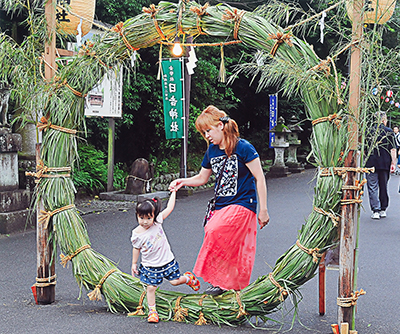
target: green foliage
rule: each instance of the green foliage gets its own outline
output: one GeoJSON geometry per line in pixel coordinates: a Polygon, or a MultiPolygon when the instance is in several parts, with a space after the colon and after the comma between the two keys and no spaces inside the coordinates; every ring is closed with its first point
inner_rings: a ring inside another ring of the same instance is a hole
{"type": "Polygon", "coordinates": [[[96,15],[104,22],[115,25],[119,22],[124,21],[132,17],[141,13],[143,6],[147,7],[153,2],[150,0],[134,0],[136,1],[128,0],[112,0],[114,1],[106,0],[96,0],[96,15]]]}
{"type": "MultiPolygon", "coordinates": [[[[107,175],[108,171],[107,166],[107,158],[104,152],[96,149],[93,145],[87,144],[80,144],[78,147],[78,152],[80,157],[79,166],[74,172],[72,177],[75,187],[80,188],[89,193],[98,193],[105,190],[107,185],[107,175]]],[[[127,175],[121,163],[117,163],[114,167],[114,179],[113,183],[114,189],[123,189],[125,186],[125,179],[127,175]]]]}

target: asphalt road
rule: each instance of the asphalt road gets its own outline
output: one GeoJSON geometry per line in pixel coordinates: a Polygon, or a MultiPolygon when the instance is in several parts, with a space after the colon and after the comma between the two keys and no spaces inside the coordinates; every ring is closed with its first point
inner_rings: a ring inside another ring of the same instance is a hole
{"type": "MultiPolygon", "coordinates": [[[[43,306],[35,305],[30,288],[36,278],[36,241],[35,230],[0,237],[0,299],[0,334],[25,333],[33,334],[62,333],[200,333],[239,333],[262,332],[249,324],[233,327],[209,325],[203,326],[172,322],[161,322],[157,324],[148,324],[145,319],[129,317],[124,314],[113,314],[108,311],[104,302],[93,302],[88,299],[84,290],[80,296],[80,290],[72,274],[71,267],[63,268],[60,264],[56,265],[57,280],[55,304],[43,306]]],[[[400,262],[397,250],[400,238],[400,195],[398,191],[400,177],[393,175],[390,180],[390,205],[387,218],[376,221],[371,220],[368,205],[368,199],[364,198],[365,211],[361,213],[360,245],[358,286],[368,293],[359,299],[356,320],[356,328],[360,334],[400,334],[399,273],[400,262]]],[[[312,209],[313,183],[314,170],[307,170],[306,173],[294,175],[286,178],[268,180],[268,203],[271,219],[270,224],[258,233],[258,246],[252,281],[258,277],[269,273],[277,258],[282,254],[296,241],[298,231],[312,209]]],[[[104,210],[83,210],[93,248],[117,262],[121,270],[130,273],[131,254],[130,233],[136,223],[130,206],[110,205],[104,210]]],[[[313,278],[300,289],[302,296],[298,309],[294,312],[290,299],[285,302],[282,309],[270,315],[271,319],[283,323],[282,332],[291,328],[293,319],[293,329],[288,333],[332,333],[330,324],[337,322],[337,308],[336,303],[338,280],[338,271],[327,269],[326,314],[320,317],[318,310],[318,278],[313,278]]],[[[164,225],[171,245],[182,271],[191,270],[202,241],[203,233],[201,223],[207,201],[212,195],[209,190],[186,198],[178,199],[175,209],[164,225]]],[[[273,320],[265,324],[259,323],[259,327],[274,332],[280,328],[273,320]]],[[[161,288],[186,292],[190,292],[186,286],[174,287],[164,282],[161,288]]],[[[205,283],[200,291],[207,287],[205,283]]]]}

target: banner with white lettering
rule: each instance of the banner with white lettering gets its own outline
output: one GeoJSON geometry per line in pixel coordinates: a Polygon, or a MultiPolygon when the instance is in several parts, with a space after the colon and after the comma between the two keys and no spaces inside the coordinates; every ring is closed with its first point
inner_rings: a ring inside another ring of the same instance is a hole
{"type": "MultiPolygon", "coordinates": [[[[278,102],[278,98],[277,94],[272,94],[274,95],[269,95],[269,130],[273,129],[277,124],[277,115],[278,105],[277,107],[278,102]]],[[[275,133],[274,133],[269,132],[269,147],[272,148],[272,144],[275,140],[275,133]]]]}
{"type": "Polygon", "coordinates": [[[163,104],[166,139],[170,139],[183,138],[184,134],[184,124],[183,120],[184,114],[183,80],[183,58],[177,59],[168,59],[162,60],[162,82],[163,104]]]}

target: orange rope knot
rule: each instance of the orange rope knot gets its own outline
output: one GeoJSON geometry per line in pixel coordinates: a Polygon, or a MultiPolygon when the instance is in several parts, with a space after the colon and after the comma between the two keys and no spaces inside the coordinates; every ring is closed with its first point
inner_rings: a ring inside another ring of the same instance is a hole
{"type": "Polygon", "coordinates": [[[151,4],[149,8],[143,7],[142,10],[143,12],[151,15],[151,18],[153,18],[153,20],[160,9],[157,9],[155,5],[153,4],[151,4]]]}
{"type": "Polygon", "coordinates": [[[202,16],[207,15],[211,15],[209,14],[208,14],[206,10],[209,6],[209,3],[207,3],[203,6],[198,7],[196,6],[192,6],[190,7],[190,11],[194,12],[196,14],[201,17],[202,16]]]}
{"type": "Polygon", "coordinates": [[[367,292],[362,289],[359,290],[361,291],[357,291],[353,293],[352,292],[350,297],[338,297],[337,300],[337,305],[343,307],[348,307],[355,306],[357,303],[358,298],[362,295],[365,295],[366,293],[367,292]]]}
{"type": "Polygon", "coordinates": [[[315,125],[323,122],[328,121],[335,124],[339,130],[341,126],[341,122],[340,122],[342,118],[340,115],[339,117],[336,113],[325,117],[321,117],[316,119],[312,121],[312,125],[315,126],[315,125]]]}
{"type": "Polygon", "coordinates": [[[314,211],[323,215],[325,215],[329,217],[336,228],[339,224],[340,218],[338,217],[334,214],[330,212],[327,212],[320,208],[318,208],[314,206],[314,211]]]}
{"type": "Polygon", "coordinates": [[[162,40],[166,40],[166,38],[158,24],[158,22],[156,18],[156,14],[161,10],[159,9],[157,9],[153,3],[152,5],[151,3],[150,8],[143,7],[142,11],[145,13],[150,14],[152,19],[153,19],[154,25],[159,35],[162,40]]]}
{"type": "Polygon", "coordinates": [[[175,308],[174,307],[175,314],[173,320],[176,321],[181,322],[185,320],[185,316],[188,316],[188,310],[187,308],[183,308],[179,305],[182,298],[182,296],[179,296],[176,301],[175,308]]]}
{"type": "Polygon", "coordinates": [[[146,295],[146,291],[144,291],[141,295],[139,302],[139,304],[135,312],[128,313],[128,316],[138,316],[145,315],[144,311],[142,310],[144,309],[143,302],[144,298],[146,295]]]}
{"type": "Polygon", "coordinates": [[[351,190],[360,191],[360,195],[361,195],[365,192],[361,191],[363,187],[367,182],[366,178],[365,180],[364,178],[361,182],[358,180],[355,181],[355,185],[344,185],[342,186],[342,190],[351,190]]]}
{"type": "MultiPolygon", "coordinates": [[[[200,310],[199,314],[199,318],[195,323],[195,325],[203,325],[207,324],[207,321],[205,317],[204,318],[204,313],[200,310]]],[[[205,298],[208,295],[202,295],[199,301],[199,305],[202,309],[204,297],[205,298]]]]}
{"type": "Polygon", "coordinates": [[[241,21],[245,13],[245,11],[241,10],[243,11],[238,12],[238,9],[235,9],[232,11],[228,9],[226,9],[226,14],[223,14],[222,16],[222,20],[234,20],[235,22],[233,36],[236,41],[238,38],[238,33],[241,21]]]}
{"type": "Polygon", "coordinates": [[[140,49],[139,48],[135,48],[131,46],[124,33],[123,22],[120,22],[114,26],[111,30],[117,33],[119,33],[122,38],[123,41],[126,47],[130,50],[136,51],[140,49]]]}
{"type": "Polygon", "coordinates": [[[240,299],[240,295],[236,290],[235,292],[236,296],[236,300],[239,306],[239,312],[236,318],[239,318],[244,315],[248,315],[249,313],[245,311],[245,309],[240,299]]]}
{"type": "Polygon", "coordinates": [[[90,56],[94,57],[96,54],[96,52],[91,50],[93,48],[94,44],[93,43],[89,43],[85,45],[82,45],[78,52],[78,56],[82,57],[83,56],[90,56]]]}
{"type": "Polygon", "coordinates": [[[40,210],[40,213],[38,219],[39,224],[43,224],[43,228],[47,230],[48,226],[50,220],[52,216],[63,211],[70,209],[75,208],[75,204],[71,204],[54,210],[52,211],[48,211],[40,210]]]}
{"type": "Polygon", "coordinates": [[[291,48],[293,45],[293,43],[291,41],[291,36],[289,33],[285,34],[281,32],[276,33],[278,34],[269,34],[269,39],[273,39],[276,40],[274,45],[270,53],[274,57],[280,44],[285,43],[287,43],[291,48]]]}
{"type": "Polygon", "coordinates": [[[301,244],[299,240],[297,240],[296,243],[297,246],[302,250],[313,257],[313,261],[314,263],[318,263],[320,258],[322,257],[322,254],[319,253],[320,249],[318,248],[309,249],[302,245],[301,244]]]}
{"type": "Polygon", "coordinates": [[[39,287],[47,287],[52,285],[56,285],[56,275],[53,275],[53,276],[42,278],[40,278],[36,277],[36,282],[34,285],[34,286],[39,287]]]}
{"type": "Polygon", "coordinates": [[[40,122],[38,122],[37,127],[39,130],[40,131],[47,131],[48,128],[71,134],[76,134],[77,132],[77,130],[70,129],[55,125],[54,125],[49,121],[48,121],[46,117],[42,116],[40,122]]]}
{"type": "Polygon", "coordinates": [[[65,268],[68,262],[69,261],[71,260],[82,251],[86,249],[92,248],[91,247],[91,246],[87,244],[79,248],[73,253],[67,256],[63,255],[65,254],[60,254],[60,258],[61,260],[60,262],[63,266],[65,268]]]}
{"type": "Polygon", "coordinates": [[[203,6],[198,7],[196,6],[192,6],[190,7],[190,11],[195,12],[193,13],[197,14],[196,22],[196,26],[198,31],[200,35],[208,35],[202,29],[200,25],[200,18],[205,15],[211,15],[207,13],[206,10],[209,6],[209,3],[207,3],[203,6]]]}
{"type": "Polygon", "coordinates": [[[94,290],[86,295],[91,299],[89,300],[98,300],[98,301],[102,300],[101,291],[102,286],[107,278],[113,273],[117,270],[114,268],[113,268],[106,273],[100,281],[99,284],[96,285],[94,290]]]}
{"type": "Polygon", "coordinates": [[[288,291],[285,290],[274,278],[272,273],[269,273],[268,277],[272,284],[276,286],[279,290],[280,294],[279,300],[282,301],[284,301],[284,298],[288,295],[288,291]]]}

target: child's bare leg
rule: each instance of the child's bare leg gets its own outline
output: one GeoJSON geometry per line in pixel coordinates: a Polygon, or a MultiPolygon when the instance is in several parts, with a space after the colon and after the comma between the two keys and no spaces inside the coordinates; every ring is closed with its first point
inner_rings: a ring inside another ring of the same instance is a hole
{"type": "Polygon", "coordinates": [[[177,279],[169,281],[172,285],[177,286],[177,285],[186,284],[190,286],[194,291],[198,291],[200,287],[200,283],[196,277],[190,272],[186,272],[185,274],[181,276],[177,279]]]}
{"type": "Polygon", "coordinates": [[[155,304],[155,293],[157,289],[157,286],[148,285],[147,288],[147,301],[149,306],[154,306],[155,304]]]}
{"type": "Polygon", "coordinates": [[[188,280],[187,276],[181,276],[177,279],[169,281],[173,286],[177,286],[180,285],[185,284],[189,281],[188,280]]]}

